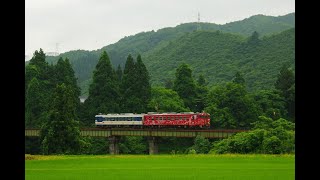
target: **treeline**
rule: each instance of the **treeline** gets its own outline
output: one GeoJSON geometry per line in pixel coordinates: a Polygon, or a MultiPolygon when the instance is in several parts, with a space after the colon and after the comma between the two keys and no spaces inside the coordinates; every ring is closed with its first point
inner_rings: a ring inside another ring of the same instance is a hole
{"type": "MultiPolygon", "coordinates": [[[[71,67],[69,60],[60,58],[56,65],[49,65],[45,60],[45,55],[41,49],[36,52],[26,68],[26,99],[25,103],[26,117],[25,121],[26,127],[38,127],[42,129],[40,139],[26,138],[26,153],[34,153],[57,154],[61,153],[78,154],[103,154],[107,153],[106,147],[108,143],[106,139],[99,139],[87,137],[80,137],[79,127],[87,127],[94,126],[94,116],[99,113],[122,113],[126,112],[143,113],[150,111],[163,112],[179,112],[184,111],[207,112],[211,114],[211,129],[257,129],[264,119],[268,119],[264,126],[272,124],[272,128],[268,128],[263,132],[272,131],[264,134],[265,141],[260,139],[260,149],[241,151],[245,153],[252,152],[268,153],[273,146],[284,144],[284,139],[277,132],[269,129],[277,129],[278,120],[290,124],[287,120],[295,122],[295,84],[294,71],[286,66],[282,66],[272,89],[252,92],[247,91],[247,82],[240,72],[235,73],[232,80],[223,84],[208,85],[207,77],[202,73],[195,79],[191,67],[183,62],[176,70],[174,80],[167,80],[164,87],[151,87],[149,73],[139,54],[135,60],[130,54],[127,58],[123,71],[120,66],[114,69],[107,53],[103,50],[93,73],[92,82],[89,87],[89,95],[84,103],[79,103],[80,90],[76,83],[75,73],[71,67]]],[[[160,151],[167,153],[181,152],[186,153],[207,153],[211,150],[218,153],[231,152],[234,144],[228,142],[215,143],[201,137],[196,137],[193,142],[189,139],[160,138],[160,151]],[[223,147],[224,151],[216,148],[223,147]]],[[[128,153],[139,154],[148,152],[147,140],[142,137],[122,137],[120,144],[120,153],[128,153]]],[[[242,137],[252,136],[239,134],[230,142],[235,142],[242,137]]],[[[281,153],[290,151],[279,150],[273,153],[281,153]]],[[[285,149],[294,149],[290,140],[291,146],[285,149]]],[[[289,131],[295,131],[291,127],[289,131]]],[[[290,137],[295,133],[289,133],[290,137]]],[[[245,137],[241,140],[247,141],[245,137]]]]}

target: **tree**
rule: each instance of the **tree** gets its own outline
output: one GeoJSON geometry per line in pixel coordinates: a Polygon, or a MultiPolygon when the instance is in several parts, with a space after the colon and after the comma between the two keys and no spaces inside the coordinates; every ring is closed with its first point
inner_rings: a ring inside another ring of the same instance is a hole
{"type": "Polygon", "coordinates": [[[281,92],[283,97],[285,98],[286,104],[286,108],[288,112],[287,118],[293,121],[294,121],[295,117],[295,79],[293,70],[289,69],[286,65],[283,65],[281,68],[276,81],[274,85],[275,85],[275,88],[281,92]]]}
{"type": "Polygon", "coordinates": [[[133,57],[129,54],[126,61],[125,66],[123,73],[122,79],[120,87],[121,93],[121,108],[122,112],[133,112],[134,110],[135,102],[134,91],[135,75],[135,65],[133,57]]]}
{"type": "Polygon", "coordinates": [[[44,97],[43,99],[44,94],[42,92],[41,82],[36,78],[33,78],[30,82],[28,86],[26,94],[25,111],[25,126],[28,127],[39,127],[41,126],[41,122],[39,120],[40,117],[46,108],[45,109],[45,105],[46,103],[44,97]]]}
{"type": "Polygon", "coordinates": [[[79,109],[80,104],[80,100],[79,96],[81,95],[81,91],[77,84],[77,78],[75,77],[75,73],[72,67],[68,58],[64,58],[66,59],[64,60],[60,57],[55,67],[54,68],[55,81],[55,85],[64,83],[65,85],[69,85],[72,89],[75,101],[76,103],[77,101],[76,108],[77,112],[79,109]]]}
{"type": "Polygon", "coordinates": [[[140,101],[137,105],[141,107],[138,110],[137,108],[138,113],[146,112],[147,110],[147,104],[149,103],[151,96],[151,90],[150,79],[149,74],[146,67],[142,61],[141,57],[140,53],[137,57],[137,60],[135,72],[137,78],[136,81],[136,91],[137,97],[140,101]]]}
{"type": "Polygon", "coordinates": [[[192,110],[192,111],[196,111],[195,101],[196,99],[196,85],[194,81],[192,75],[192,71],[188,64],[183,63],[177,68],[175,76],[176,76],[175,80],[174,81],[174,86],[173,88],[179,95],[183,100],[186,106],[192,110]]]}
{"type": "Polygon", "coordinates": [[[260,41],[259,37],[259,33],[255,31],[254,31],[250,37],[248,39],[248,43],[254,45],[258,44],[260,41]]]}
{"type": "Polygon", "coordinates": [[[197,96],[195,102],[196,100],[196,105],[195,110],[198,112],[202,112],[204,110],[205,106],[205,102],[207,97],[208,91],[207,84],[208,84],[206,80],[202,74],[200,74],[198,80],[197,79],[196,90],[196,94],[197,96]]]}
{"type": "Polygon", "coordinates": [[[39,72],[39,76],[38,79],[40,80],[44,80],[48,79],[48,64],[45,60],[45,56],[46,56],[41,47],[39,51],[36,50],[34,53],[32,58],[31,59],[29,64],[27,65],[33,65],[37,68],[39,72]]]}
{"type": "Polygon", "coordinates": [[[148,152],[148,148],[146,140],[144,137],[140,137],[128,136],[122,138],[120,144],[119,142],[119,147],[120,153],[131,154],[145,154],[148,152]]]}
{"type": "Polygon", "coordinates": [[[210,144],[209,140],[205,138],[202,136],[198,135],[194,140],[194,144],[193,149],[199,154],[205,154],[209,152],[210,148],[210,144]]]}
{"type": "Polygon", "coordinates": [[[131,55],[129,54],[126,62],[122,81],[121,86],[122,97],[123,111],[130,112],[139,113],[146,112],[147,110],[147,106],[150,100],[151,96],[151,86],[149,82],[150,80],[149,74],[143,62],[142,61],[141,55],[137,55],[137,62],[135,63],[131,55]]]}
{"type": "Polygon", "coordinates": [[[116,72],[118,79],[119,82],[121,82],[123,74],[120,64],[119,64],[116,72]]]}
{"type": "Polygon", "coordinates": [[[167,89],[172,89],[173,87],[173,81],[172,80],[168,78],[169,79],[165,79],[164,83],[164,87],[167,89]]]}
{"type": "Polygon", "coordinates": [[[89,95],[84,104],[84,109],[85,109],[82,113],[81,117],[85,124],[89,125],[94,123],[94,116],[99,113],[120,113],[119,102],[120,98],[119,89],[119,83],[116,75],[113,69],[107,53],[105,50],[101,54],[100,58],[93,73],[93,80],[89,88],[89,95]]]}
{"type": "Polygon", "coordinates": [[[243,85],[245,85],[245,80],[240,72],[236,72],[236,73],[232,81],[235,83],[243,85]]]}
{"type": "Polygon", "coordinates": [[[274,85],[275,85],[275,88],[281,91],[284,97],[289,97],[289,95],[288,90],[294,85],[295,81],[294,72],[285,65],[284,64],[281,68],[276,81],[274,85]]]}
{"type": "MultiPolygon", "coordinates": [[[[35,51],[32,58],[29,63],[26,67],[25,84],[25,106],[26,120],[29,121],[27,124],[31,122],[38,122],[35,124],[40,125],[41,123],[40,117],[45,115],[43,114],[48,112],[48,105],[51,100],[51,97],[54,85],[53,81],[52,70],[51,68],[45,60],[45,55],[41,48],[39,51],[35,51]],[[31,82],[33,78],[36,78],[38,82],[36,83],[37,85],[33,84],[29,90],[28,89],[31,82]],[[41,101],[41,104],[31,103],[31,102],[41,101]],[[42,99],[40,100],[32,100],[32,98],[37,99],[42,99]],[[38,110],[34,115],[35,109],[39,109],[38,110]],[[38,108],[39,105],[42,108],[38,108]],[[34,119],[30,121],[30,118],[34,119]]],[[[32,125],[36,125],[32,123],[28,125],[34,126],[32,125]]]]}
{"type": "Polygon", "coordinates": [[[39,79],[40,77],[40,73],[38,68],[36,67],[38,66],[28,64],[26,67],[25,80],[25,92],[27,92],[27,89],[30,82],[33,78],[35,78],[39,79]]]}
{"type": "Polygon", "coordinates": [[[148,102],[148,107],[149,111],[154,112],[152,111],[159,112],[186,112],[191,110],[187,108],[186,108],[183,101],[176,92],[170,89],[166,89],[161,87],[153,87],[151,91],[151,99],[149,103],[148,102]]]}
{"type": "Polygon", "coordinates": [[[279,91],[275,90],[259,90],[261,91],[256,91],[255,93],[251,95],[259,108],[260,113],[259,114],[264,116],[269,117],[273,119],[278,119],[281,117],[285,117],[287,113],[286,107],[286,103],[284,98],[279,91]]]}
{"type": "Polygon", "coordinates": [[[244,86],[236,83],[229,82],[224,85],[218,85],[212,88],[212,89],[209,93],[207,100],[208,107],[204,110],[214,116],[212,119],[212,125],[223,128],[249,128],[251,123],[255,121],[258,116],[258,108],[253,99],[247,92],[244,86]]]}
{"type": "Polygon", "coordinates": [[[54,97],[51,106],[48,119],[42,127],[40,133],[40,137],[42,145],[42,150],[44,154],[75,154],[80,151],[81,141],[80,137],[79,122],[75,121],[76,117],[76,103],[77,103],[73,97],[73,92],[71,86],[66,86],[63,82],[61,85],[57,85],[53,97],[54,97]]]}

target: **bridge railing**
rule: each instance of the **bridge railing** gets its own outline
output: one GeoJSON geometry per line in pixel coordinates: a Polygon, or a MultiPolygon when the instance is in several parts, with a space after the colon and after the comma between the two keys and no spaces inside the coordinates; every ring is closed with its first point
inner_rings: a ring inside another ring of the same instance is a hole
{"type": "MultiPolygon", "coordinates": [[[[236,133],[241,132],[248,131],[246,130],[233,130],[227,129],[221,130],[223,129],[217,130],[177,130],[151,129],[115,129],[111,129],[91,128],[85,128],[81,129],[81,136],[103,137],[118,136],[141,136],[164,137],[195,137],[198,135],[200,135],[206,138],[226,138],[236,133]]],[[[40,134],[40,129],[32,129],[28,128],[30,129],[25,129],[25,136],[31,137],[34,136],[39,136],[40,134]]]]}

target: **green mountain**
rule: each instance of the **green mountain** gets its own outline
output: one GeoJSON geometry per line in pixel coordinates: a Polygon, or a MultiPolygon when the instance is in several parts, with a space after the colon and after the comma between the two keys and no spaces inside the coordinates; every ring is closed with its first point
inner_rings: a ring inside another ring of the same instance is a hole
{"type": "Polygon", "coordinates": [[[210,84],[219,83],[226,81],[230,81],[237,71],[242,72],[250,90],[257,89],[268,89],[272,88],[280,68],[284,63],[294,68],[295,58],[295,28],[290,29],[270,36],[265,36],[261,39],[254,39],[238,35],[227,33],[223,33],[219,31],[197,31],[189,33],[172,41],[167,45],[159,49],[145,53],[143,58],[151,76],[153,84],[162,84],[168,79],[174,80],[175,74],[175,69],[183,62],[189,64],[193,70],[195,76],[198,77],[201,73],[207,78],[210,84]]]}
{"type": "MultiPolygon", "coordinates": [[[[135,58],[139,52],[151,75],[151,80],[153,84],[160,84],[164,78],[172,78],[174,69],[179,61],[184,61],[194,67],[195,74],[203,73],[209,70],[209,75],[219,75],[216,77],[207,77],[211,83],[220,82],[224,80],[228,80],[233,72],[227,71],[212,73],[209,68],[216,69],[210,65],[219,65],[221,67],[230,67],[231,69],[237,69],[237,65],[241,65],[245,66],[250,63],[244,54],[240,53],[241,48],[245,48],[241,44],[246,41],[246,38],[256,31],[262,36],[267,35],[271,42],[272,37],[277,39],[278,35],[270,36],[274,33],[278,33],[291,28],[295,27],[295,13],[285,15],[276,17],[260,15],[256,15],[242,20],[220,25],[212,23],[200,23],[200,30],[196,31],[198,27],[198,23],[187,23],[172,27],[165,28],[154,31],[143,32],[123,38],[116,43],[104,47],[98,50],[94,51],[76,50],[63,53],[58,57],[47,56],[46,60],[50,63],[56,63],[59,57],[68,57],[73,67],[83,94],[87,94],[87,87],[90,82],[91,76],[102,50],[106,50],[110,57],[112,64],[116,67],[120,63],[123,67],[128,54],[131,53],[135,58]],[[158,64],[166,62],[165,67],[160,68],[166,68],[166,73],[160,74],[158,64]],[[192,56],[187,56],[190,50],[182,47],[201,50],[202,53],[193,50],[192,56]],[[219,63],[214,63],[213,58],[218,59],[219,63]],[[162,53],[168,53],[172,55],[172,58],[166,54],[162,53]],[[237,55],[242,57],[239,59],[234,57],[237,55]],[[205,68],[201,68],[200,64],[205,65],[205,68]],[[231,51],[234,54],[226,54],[231,51]],[[170,47],[177,51],[172,51],[170,47]],[[217,30],[222,32],[213,32],[217,30]],[[229,32],[229,35],[223,32],[229,32]],[[217,47],[213,49],[209,47],[217,47]],[[209,37],[209,39],[202,38],[209,37]],[[198,47],[199,45],[205,47],[198,47]]],[[[253,73],[244,67],[240,69],[245,73],[253,73]]],[[[248,50],[251,53],[248,59],[259,56],[248,50]]],[[[253,62],[260,63],[257,59],[253,62]]],[[[260,46],[255,49],[262,49],[260,46]]],[[[267,77],[268,80],[274,77],[267,77]]],[[[248,82],[253,81],[248,78],[248,82]]],[[[262,60],[261,63],[267,63],[262,60]]],[[[261,40],[266,44],[265,40],[261,40]]]]}
{"type": "Polygon", "coordinates": [[[271,16],[258,15],[252,16],[243,20],[233,22],[220,26],[221,28],[216,30],[220,30],[226,32],[237,33],[249,36],[250,35],[255,31],[256,31],[262,36],[282,31],[290,28],[295,27],[295,13],[291,13],[286,15],[282,16],[275,17],[271,16]]]}

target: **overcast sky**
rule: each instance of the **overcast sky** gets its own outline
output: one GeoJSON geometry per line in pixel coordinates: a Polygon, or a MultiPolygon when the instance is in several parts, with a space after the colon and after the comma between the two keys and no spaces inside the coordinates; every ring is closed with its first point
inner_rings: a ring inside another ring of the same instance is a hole
{"type": "Polygon", "coordinates": [[[244,19],[257,14],[261,14],[275,16],[284,15],[295,11],[295,0],[25,0],[25,54],[31,57],[34,51],[41,48],[46,52],[52,52],[57,50],[61,53],[72,50],[82,49],[85,50],[95,50],[107,45],[115,43],[125,36],[133,35],[140,32],[145,31],[157,30],[166,27],[173,27],[182,23],[193,22],[197,21],[198,11],[200,14],[200,21],[221,24],[244,19]]]}

